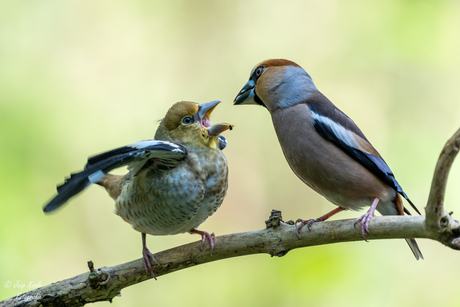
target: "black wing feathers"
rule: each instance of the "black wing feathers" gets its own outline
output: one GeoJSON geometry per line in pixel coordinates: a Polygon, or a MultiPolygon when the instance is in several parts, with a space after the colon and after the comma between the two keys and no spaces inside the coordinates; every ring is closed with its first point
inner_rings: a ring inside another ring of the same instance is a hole
{"type": "Polygon", "coordinates": [[[55,210],[67,201],[68,199],[77,194],[93,183],[95,183],[107,173],[116,168],[126,165],[137,165],[139,170],[145,163],[149,159],[157,159],[162,161],[169,169],[174,167],[187,156],[187,150],[182,146],[174,143],[152,140],[139,142],[103,153],[89,158],[84,170],[78,173],[73,174],[61,185],[57,187],[58,194],[43,208],[44,212],[49,212],[55,210]]]}
{"type": "MultiPolygon", "coordinates": [[[[384,160],[380,157],[375,156],[369,153],[364,152],[348,144],[336,134],[330,125],[317,119],[314,119],[314,127],[317,132],[326,139],[333,143],[352,158],[363,166],[385,183],[391,187],[405,198],[416,212],[420,214],[419,210],[415,206],[409,199],[395,178],[391,170],[384,160]]],[[[312,112],[327,117],[327,115],[333,115],[333,120],[346,129],[352,132],[367,141],[367,140],[363,134],[355,124],[342,112],[331,103],[327,106],[327,102],[308,101],[308,105],[312,112]],[[326,111],[323,106],[329,107],[326,111]],[[332,114],[327,114],[332,112],[332,114]]],[[[404,212],[408,212],[406,208],[404,212]]]]}

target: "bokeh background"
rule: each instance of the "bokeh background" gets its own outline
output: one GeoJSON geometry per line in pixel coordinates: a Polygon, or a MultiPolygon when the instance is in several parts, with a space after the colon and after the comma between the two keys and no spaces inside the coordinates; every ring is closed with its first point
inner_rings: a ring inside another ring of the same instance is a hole
{"type": "MultiPolygon", "coordinates": [[[[285,161],[275,135],[268,112],[257,106],[234,107],[231,102],[246,81],[253,66],[262,60],[281,57],[296,61],[310,73],[319,89],[356,122],[389,164],[407,193],[419,208],[425,207],[435,163],[443,145],[460,125],[460,1],[359,0],[339,1],[158,1],[76,0],[24,1],[2,0],[0,4],[0,300],[30,290],[29,283],[44,285],[88,271],[86,261],[92,260],[97,267],[120,264],[141,257],[141,236],[113,213],[113,202],[100,187],[92,187],[54,214],[45,216],[41,207],[55,194],[55,188],[70,172],[81,169],[88,156],[153,136],[157,124],[172,103],[182,100],[202,102],[219,99],[224,102],[213,112],[213,122],[230,122],[237,126],[225,135],[229,144],[225,151],[230,165],[230,185],[224,205],[199,228],[221,234],[261,229],[272,208],[281,209],[285,219],[318,217],[335,207],[313,192],[297,179],[285,161]],[[23,289],[5,284],[9,281],[26,285],[23,289]]],[[[125,289],[111,306],[307,306],[458,306],[460,254],[436,242],[420,239],[419,244],[426,258],[416,262],[403,239],[338,244],[293,250],[281,258],[257,255],[215,262],[181,271],[125,289]]],[[[451,172],[445,204],[448,211],[460,212],[460,164],[457,160],[451,172]]],[[[154,252],[198,240],[197,236],[185,234],[167,237],[148,237],[148,246],[154,252]]],[[[345,212],[334,218],[354,218],[363,213],[345,212]]]]}

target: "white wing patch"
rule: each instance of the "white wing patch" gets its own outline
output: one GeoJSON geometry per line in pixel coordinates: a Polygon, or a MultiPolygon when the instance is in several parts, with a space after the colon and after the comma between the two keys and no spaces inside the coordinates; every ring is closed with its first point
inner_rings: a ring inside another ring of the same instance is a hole
{"type": "Polygon", "coordinates": [[[97,183],[101,178],[105,176],[105,173],[101,170],[96,171],[98,172],[93,173],[88,176],[88,180],[89,180],[91,184],[97,183]]]}
{"type": "Polygon", "coordinates": [[[175,152],[182,152],[181,148],[177,145],[177,144],[165,141],[153,140],[144,140],[129,145],[127,146],[139,149],[142,149],[150,146],[155,145],[163,144],[169,146],[176,148],[171,151],[175,152]]]}
{"type": "Polygon", "coordinates": [[[349,146],[364,152],[367,152],[360,146],[356,137],[358,137],[356,134],[340,125],[329,118],[318,114],[312,111],[313,119],[329,127],[336,136],[339,139],[349,146]]]}

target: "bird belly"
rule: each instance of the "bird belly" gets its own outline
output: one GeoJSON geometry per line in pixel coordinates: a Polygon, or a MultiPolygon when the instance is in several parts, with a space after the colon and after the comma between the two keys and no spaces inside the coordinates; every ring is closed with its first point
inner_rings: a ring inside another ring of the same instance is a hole
{"type": "MultiPolygon", "coordinates": [[[[227,174],[226,159],[224,170],[214,167],[218,171],[211,171],[204,166],[200,172],[191,171],[187,166],[179,167],[160,175],[153,175],[146,172],[138,174],[132,184],[126,184],[116,202],[114,212],[131,225],[135,230],[152,235],[170,235],[188,232],[197,227],[216,211],[223,201],[227,188],[227,174]]],[[[193,169],[200,166],[198,162],[191,159],[193,163],[197,162],[193,169]]]]}
{"type": "Polygon", "coordinates": [[[368,170],[345,153],[340,149],[317,133],[311,121],[311,116],[306,103],[288,108],[277,110],[272,117],[276,132],[284,154],[291,168],[300,179],[314,190],[336,205],[347,209],[358,210],[366,206],[370,206],[376,197],[380,198],[383,202],[390,202],[396,195],[395,191],[385,184],[368,170]],[[299,117],[303,120],[293,120],[299,117]]]}

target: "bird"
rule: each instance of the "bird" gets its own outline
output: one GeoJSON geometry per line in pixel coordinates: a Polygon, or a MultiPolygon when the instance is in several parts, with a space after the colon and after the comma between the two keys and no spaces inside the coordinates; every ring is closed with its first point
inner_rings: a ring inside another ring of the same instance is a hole
{"type": "MultiPolygon", "coordinates": [[[[421,213],[410,200],[396,180],[392,171],[377,151],[354,122],[317,89],[310,75],[299,64],[286,59],[269,59],[258,64],[252,69],[249,79],[234,99],[234,105],[259,105],[265,107],[270,113],[275,130],[284,155],[293,172],[308,186],[338,207],[330,212],[318,218],[305,220],[299,218],[296,222],[296,234],[298,238],[300,230],[306,225],[310,229],[315,222],[321,222],[344,210],[358,210],[364,207],[370,207],[366,213],[355,220],[355,225],[361,223],[361,233],[364,239],[369,232],[369,223],[376,210],[382,215],[398,215],[411,214],[403,205],[402,196],[419,215],[421,213]]],[[[424,259],[415,239],[410,238],[406,240],[416,259],[424,259]]]]}
{"type": "Polygon", "coordinates": [[[219,134],[227,130],[231,130],[234,126],[227,123],[211,124],[210,115],[220,101],[213,101],[200,104],[188,101],[180,101],[171,106],[157,128],[154,139],[144,140],[90,157],[83,171],[73,174],[61,185],[57,187],[57,194],[44,206],[43,210],[46,214],[57,209],[74,196],[92,184],[96,184],[105,188],[109,195],[115,202],[115,213],[142,235],[142,252],[145,271],[156,279],[151,262],[158,263],[146,244],[146,234],[155,236],[162,235],[171,235],[183,233],[198,234],[202,236],[201,247],[208,240],[212,251],[214,247],[214,234],[196,229],[220,207],[226,195],[228,187],[228,163],[222,151],[227,145],[226,139],[219,134]],[[128,166],[128,172],[124,175],[113,175],[108,172],[122,166],[128,166]]]}

